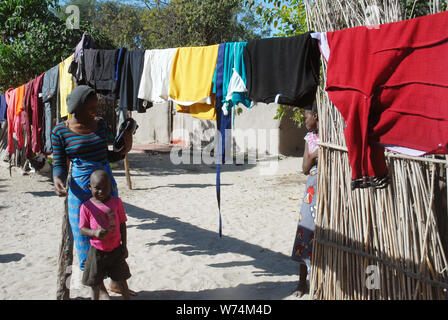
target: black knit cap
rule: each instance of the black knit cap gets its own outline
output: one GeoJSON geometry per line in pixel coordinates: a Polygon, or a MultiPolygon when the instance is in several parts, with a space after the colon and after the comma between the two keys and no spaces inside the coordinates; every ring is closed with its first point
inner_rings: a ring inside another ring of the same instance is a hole
{"type": "Polygon", "coordinates": [[[66,100],[67,104],[68,114],[72,114],[76,111],[82,106],[83,106],[87,99],[89,95],[94,94],[95,94],[95,90],[92,88],[86,85],[80,85],[73,89],[72,91],[68,96],[66,100]]]}
{"type": "Polygon", "coordinates": [[[307,110],[317,114],[318,113],[317,104],[315,101],[312,105],[308,105],[304,107],[304,110],[307,110]]]}

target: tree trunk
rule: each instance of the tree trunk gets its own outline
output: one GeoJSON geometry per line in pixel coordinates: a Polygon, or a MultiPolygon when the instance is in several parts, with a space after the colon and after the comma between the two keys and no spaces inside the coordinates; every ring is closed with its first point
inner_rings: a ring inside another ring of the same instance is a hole
{"type": "Polygon", "coordinates": [[[129,190],[132,190],[132,183],[130,175],[130,169],[128,155],[127,153],[124,160],[125,171],[126,179],[129,190]]]}
{"type": "Polygon", "coordinates": [[[62,234],[61,243],[59,251],[58,268],[58,276],[57,285],[56,300],[70,300],[70,279],[72,271],[73,257],[73,237],[72,232],[69,221],[68,212],[68,201],[66,197],[65,202],[65,212],[63,217],[62,228],[62,234]]]}

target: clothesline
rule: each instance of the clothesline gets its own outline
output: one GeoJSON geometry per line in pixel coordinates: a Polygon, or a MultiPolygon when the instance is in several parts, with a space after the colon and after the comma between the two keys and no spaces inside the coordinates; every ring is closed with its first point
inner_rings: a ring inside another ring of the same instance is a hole
{"type": "MultiPolygon", "coordinates": [[[[447,78],[448,61],[442,53],[448,49],[448,11],[383,25],[378,28],[358,27],[319,33],[310,32],[294,37],[265,39],[200,47],[187,47],[167,49],[128,51],[124,48],[113,50],[91,49],[94,44],[90,36],[84,34],[73,55],[29,83],[7,91],[0,103],[8,106],[8,141],[15,132],[19,148],[24,146],[21,127],[29,128],[30,122],[39,139],[41,131],[47,143],[35,143],[34,152],[52,153],[48,142],[52,124],[52,112],[56,111],[57,122],[67,116],[65,98],[74,86],[73,75],[77,84],[87,83],[101,94],[119,99],[118,108],[122,114],[126,111],[144,112],[155,103],[171,100],[177,104],[177,111],[189,114],[200,119],[216,120],[220,131],[222,122],[227,130],[232,125],[227,120],[239,102],[248,107],[258,102],[286,104],[305,107],[312,105],[320,79],[320,54],[328,61],[326,89],[330,98],[341,113],[347,125],[345,132],[355,189],[361,180],[383,178],[387,173],[384,157],[384,147],[410,155],[448,153],[448,131],[446,126],[448,105],[447,78]],[[46,103],[44,113],[35,91],[24,88],[32,84],[40,87],[38,78],[42,83],[42,102],[46,103]],[[218,94],[217,83],[221,81],[222,76],[222,96],[218,94]],[[37,98],[37,107],[29,107],[37,98]],[[37,120],[28,116],[37,112],[37,120]],[[39,121],[45,124],[45,130],[40,127],[39,121]],[[41,121],[40,112],[44,114],[45,121],[41,121]]],[[[9,142],[8,152],[13,153],[13,145],[9,142]]]]}
{"type": "MultiPolygon", "coordinates": [[[[224,56],[222,110],[216,110],[216,69],[219,45],[148,50],[135,50],[129,51],[125,48],[110,50],[92,49],[95,41],[85,33],[73,54],[37,78],[18,88],[8,92],[8,104],[17,110],[23,110],[22,96],[26,87],[35,80],[41,90],[39,97],[33,96],[38,102],[38,113],[42,113],[41,125],[33,122],[33,130],[42,134],[43,142],[32,151],[48,154],[52,153],[50,135],[53,124],[52,117],[56,116],[57,124],[63,118],[70,117],[67,111],[66,98],[76,85],[86,84],[94,88],[98,93],[110,98],[118,99],[118,108],[121,113],[120,119],[123,120],[125,111],[145,112],[154,103],[172,101],[176,103],[178,112],[188,113],[196,118],[208,120],[217,120],[217,114],[222,112],[227,116],[232,116],[231,110],[238,102],[249,108],[256,102],[274,102],[311,104],[318,84],[318,72],[314,70],[305,70],[318,66],[319,56],[316,43],[308,33],[297,37],[264,39],[248,42],[225,43],[224,56]],[[303,99],[298,93],[304,84],[293,79],[294,70],[298,72],[306,71],[311,85],[310,94],[303,99]],[[302,51],[302,56],[309,56],[314,62],[314,66],[299,61],[293,57],[302,51]],[[265,85],[267,77],[277,77],[272,88],[265,85]],[[289,63],[277,64],[279,54],[284,56],[281,60],[289,63]],[[273,68],[268,68],[265,60],[270,61],[273,68]],[[285,45],[290,46],[289,50],[280,49],[285,45]],[[251,77],[245,76],[248,69],[251,77]],[[305,43],[313,44],[306,48],[305,43]]],[[[17,118],[11,115],[9,153],[13,152],[12,135],[16,135],[19,148],[23,146],[20,122],[24,122],[29,114],[16,111],[17,118]]]]}
{"type": "MultiPolygon", "coordinates": [[[[66,98],[76,84],[85,84],[94,88],[98,94],[119,100],[118,107],[120,114],[120,120],[124,120],[126,111],[144,112],[155,103],[172,100],[177,106],[177,112],[187,113],[197,118],[207,120],[217,120],[217,128],[222,134],[218,144],[217,159],[224,160],[226,140],[230,139],[225,132],[233,126],[231,120],[236,105],[240,103],[250,109],[255,102],[271,102],[312,107],[319,82],[320,55],[316,40],[310,37],[310,32],[295,37],[262,39],[246,42],[234,42],[202,47],[184,47],[173,49],[149,50],[137,50],[129,51],[124,48],[113,50],[103,50],[93,49],[95,41],[88,35],[84,34],[73,55],[67,58],[40,77],[42,86],[41,96],[45,105],[45,153],[52,153],[51,139],[52,111],[56,111],[57,122],[66,117],[70,117],[67,111],[66,98]]],[[[220,161],[217,167],[217,180],[216,188],[219,216],[219,235],[222,236],[220,189],[220,161]]],[[[10,127],[10,152],[13,148],[12,133],[17,133],[19,147],[24,143],[20,138],[20,125],[10,127]]]]}

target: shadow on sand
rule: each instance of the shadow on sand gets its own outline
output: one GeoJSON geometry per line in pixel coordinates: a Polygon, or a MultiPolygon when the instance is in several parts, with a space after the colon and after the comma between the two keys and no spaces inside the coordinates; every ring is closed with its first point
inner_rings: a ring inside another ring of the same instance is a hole
{"type": "MultiPolygon", "coordinates": [[[[128,228],[135,228],[141,230],[155,230],[166,229],[171,230],[164,235],[164,239],[169,239],[145,244],[148,246],[158,246],[162,245],[173,246],[172,250],[187,256],[204,255],[212,256],[225,253],[234,253],[243,255],[248,257],[248,261],[238,261],[219,264],[210,264],[209,266],[215,268],[225,268],[237,266],[251,266],[258,270],[254,272],[257,276],[294,276],[298,274],[298,270],[297,263],[291,260],[290,256],[253,244],[246,242],[236,238],[223,236],[221,239],[217,232],[213,232],[196,226],[173,217],[169,217],[125,203],[125,208],[128,216],[141,220],[144,223],[135,225],[128,225],[128,228]]],[[[291,237],[291,247],[293,244],[293,234],[291,237]]]]}
{"type": "MultiPolygon", "coordinates": [[[[163,236],[170,239],[147,243],[147,247],[164,245],[175,246],[171,250],[176,251],[188,256],[203,255],[211,256],[224,253],[236,253],[252,258],[247,261],[238,261],[207,265],[214,268],[228,268],[238,266],[252,266],[258,270],[254,272],[256,276],[298,276],[298,267],[296,262],[292,261],[290,257],[278,252],[231,237],[224,237],[220,239],[217,233],[196,226],[182,221],[177,218],[168,217],[149,210],[143,209],[128,203],[124,203],[127,215],[143,222],[142,224],[128,225],[127,229],[152,230],[167,229],[172,230],[163,236]]],[[[153,291],[139,291],[136,296],[130,299],[135,300],[265,300],[280,300],[293,294],[297,285],[297,281],[267,281],[249,284],[239,284],[235,287],[206,289],[198,291],[157,290],[153,291]]],[[[112,295],[111,300],[122,300],[120,295],[112,295]]],[[[85,299],[79,297],[75,299],[85,299]]]]}
{"type": "Polygon", "coordinates": [[[17,262],[21,260],[21,259],[26,256],[20,253],[13,253],[9,254],[1,254],[0,257],[0,263],[4,263],[17,262]]]}

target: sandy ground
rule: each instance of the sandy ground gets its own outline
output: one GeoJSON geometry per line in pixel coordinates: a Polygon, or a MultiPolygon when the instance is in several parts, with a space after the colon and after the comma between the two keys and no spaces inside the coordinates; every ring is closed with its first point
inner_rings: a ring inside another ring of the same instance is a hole
{"type": "MultiPolygon", "coordinates": [[[[216,171],[212,165],[172,165],[167,154],[154,154],[131,152],[130,157],[131,171],[134,190],[127,189],[123,167],[115,169],[114,173],[128,216],[128,247],[130,255],[128,261],[132,275],[128,286],[139,294],[135,299],[297,299],[292,293],[298,281],[298,265],[290,258],[298,217],[298,211],[307,178],[297,171],[301,166],[301,158],[285,158],[279,162],[279,168],[275,175],[260,175],[260,165],[226,165],[222,177],[222,206],[223,238],[218,237],[218,215],[215,189],[216,171]]],[[[51,182],[48,177],[36,174],[25,176],[14,170],[10,179],[8,168],[0,167],[0,299],[55,299],[57,263],[63,208],[63,200],[54,194],[51,182]]],[[[71,281],[71,298],[89,298],[89,288],[80,285],[79,272],[74,272],[71,281]]]]}

